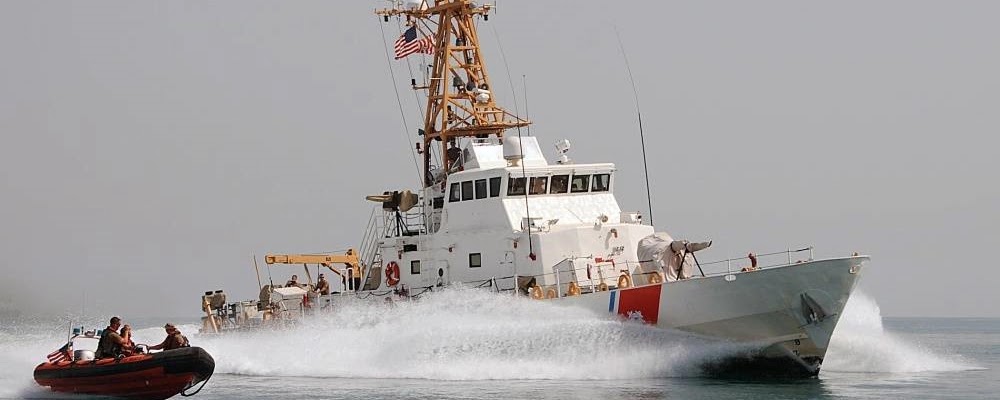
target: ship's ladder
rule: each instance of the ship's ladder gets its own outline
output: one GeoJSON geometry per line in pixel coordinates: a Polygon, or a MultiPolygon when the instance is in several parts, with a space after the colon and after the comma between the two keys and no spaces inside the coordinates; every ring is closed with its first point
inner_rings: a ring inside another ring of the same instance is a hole
{"type": "Polygon", "coordinates": [[[391,230],[395,229],[394,225],[394,221],[389,213],[385,213],[381,205],[374,205],[359,249],[359,255],[361,262],[365,265],[364,272],[365,276],[362,277],[363,287],[371,287],[367,282],[373,271],[381,271],[382,261],[381,253],[379,251],[379,246],[382,240],[390,236],[391,230]]]}

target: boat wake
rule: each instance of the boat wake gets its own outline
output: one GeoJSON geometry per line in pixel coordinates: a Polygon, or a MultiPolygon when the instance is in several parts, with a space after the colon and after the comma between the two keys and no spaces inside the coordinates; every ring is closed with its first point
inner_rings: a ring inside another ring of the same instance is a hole
{"type": "MultiPolygon", "coordinates": [[[[487,380],[548,379],[592,380],[701,376],[702,367],[757,350],[630,322],[551,302],[526,301],[479,290],[445,290],[412,302],[380,303],[362,301],[331,314],[305,320],[294,328],[219,336],[195,334],[197,326],[180,326],[194,343],[208,350],[217,360],[216,372],[258,376],[280,376],[370,378],[405,378],[443,380],[487,380]]],[[[855,293],[845,310],[822,368],[825,372],[901,373],[979,369],[961,360],[942,356],[884,329],[878,305],[863,293],[855,293]]],[[[0,374],[0,398],[51,398],[55,394],[34,385],[31,374],[34,367],[66,338],[58,331],[23,322],[12,331],[9,324],[0,333],[0,362],[7,367],[0,374]]],[[[164,334],[161,327],[137,328],[134,339],[141,343],[158,343],[164,334]]]]}
{"type": "Polygon", "coordinates": [[[217,359],[217,372],[254,375],[437,379],[442,380],[522,379],[619,379],[695,375],[701,360],[712,360],[727,356],[738,350],[736,346],[725,343],[712,343],[695,337],[596,315],[587,310],[545,302],[527,301],[476,290],[445,290],[412,302],[397,302],[392,305],[361,302],[329,316],[308,319],[294,329],[277,332],[257,332],[218,337],[200,336],[197,340],[217,359]]]}
{"type": "Polygon", "coordinates": [[[920,345],[906,340],[899,336],[884,329],[879,307],[875,301],[864,293],[857,291],[850,298],[831,340],[830,346],[823,364],[823,371],[832,372],[880,372],[897,373],[974,370],[983,369],[955,357],[944,357],[920,345]]]}
{"type": "MultiPolygon", "coordinates": [[[[200,336],[197,340],[218,359],[217,371],[221,373],[260,375],[457,380],[508,379],[627,379],[700,375],[703,367],[730,358],[743,356],[758,349],[650,327],[551,302],[524,301],[475,290],[446,290],[412,302],[398,302],[391,305],[360,301],[340,312],[309,319],[291,330],[248,333],[220,337],[200,336]]],[[[952,361],[883,331],[877,304],[859,292],[846,310],[823,368],[835,371],[885,372],[948,371],[974,368],[957,361],[952,361]]]]}

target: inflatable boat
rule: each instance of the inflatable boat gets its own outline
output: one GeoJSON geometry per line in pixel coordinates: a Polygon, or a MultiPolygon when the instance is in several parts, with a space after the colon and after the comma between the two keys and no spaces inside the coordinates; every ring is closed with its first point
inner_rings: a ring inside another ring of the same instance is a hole
{"type": "Polygon", "coordinates": [[[214,359],[204,350],[198,347],[187,347],[149,354],[139,354],[121,358],[89,359],[85,357],[73,357],[73,359],[42,363],[34,369],[34,378],[37,383],[58,392],[140,399],[166,399],[193,388],[200,383],[204,385],[213,373],[215,365],[214,359]]]}

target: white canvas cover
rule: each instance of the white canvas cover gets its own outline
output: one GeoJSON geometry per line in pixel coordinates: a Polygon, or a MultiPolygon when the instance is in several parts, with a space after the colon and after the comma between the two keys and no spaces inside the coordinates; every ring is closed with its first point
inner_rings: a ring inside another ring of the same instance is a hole
{"type": "Polygon", "coordinates": [[[692,277],[694,262],[691,252],[705,248],[707,244],[694,249],[687,241],[675,241],[666,232],[658,232],[641,239],[637,246],[637,256],[640,261],[639,274],[646,274],[656,271],[664,272],[666,281],[673,281],[692,277]]]}

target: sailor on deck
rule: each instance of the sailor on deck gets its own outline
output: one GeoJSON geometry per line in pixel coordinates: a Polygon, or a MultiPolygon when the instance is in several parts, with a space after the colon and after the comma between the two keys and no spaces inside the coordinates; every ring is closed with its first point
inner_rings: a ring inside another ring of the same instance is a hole
{"type": "Polygon", "coordinates": [[[290,280],[286,282],[285,287],[299,287],[300,285],[297,281],[297,275],[292,275],[292,276],[290,280]]]}
{"type": "Polygon", "coordinates": [[[319,279],[316,286],[315,290],[321,295],[330,295],[330,286],[329,281],[326,280],[324,274],[319,274],[319,279]]]}

